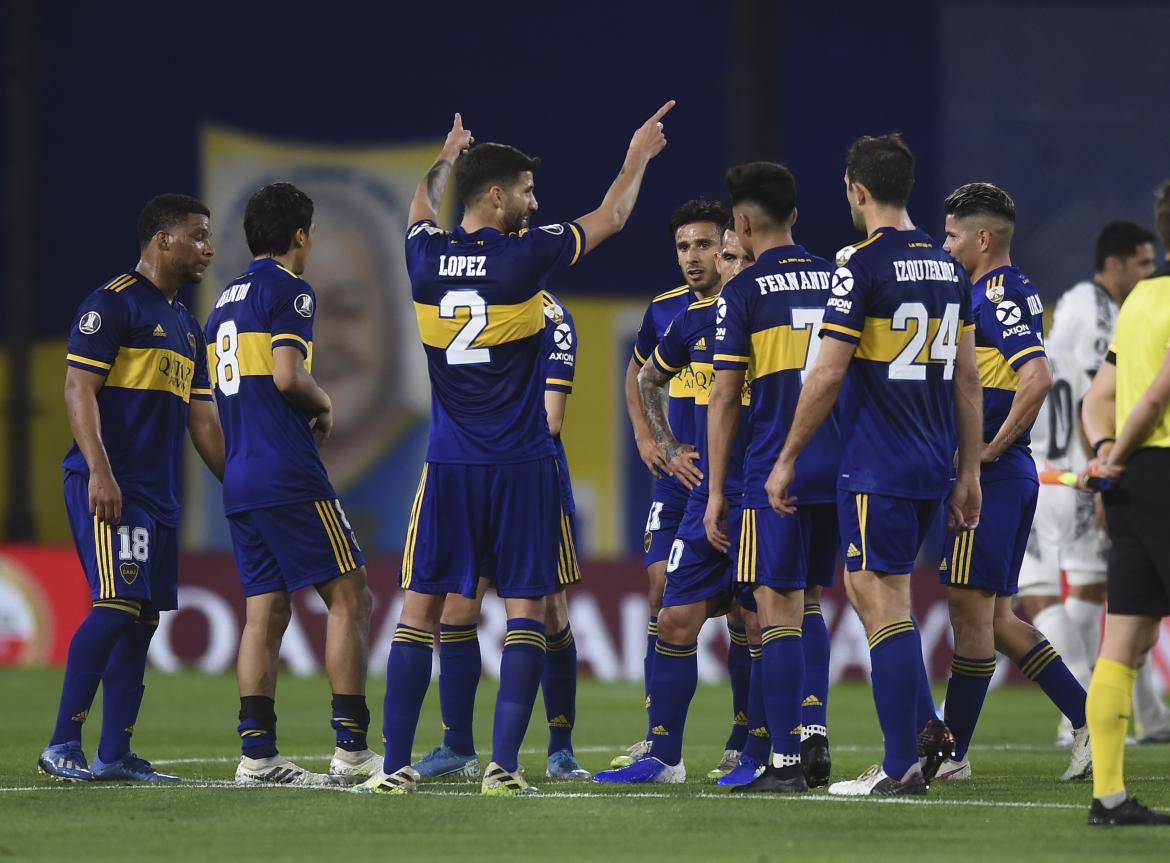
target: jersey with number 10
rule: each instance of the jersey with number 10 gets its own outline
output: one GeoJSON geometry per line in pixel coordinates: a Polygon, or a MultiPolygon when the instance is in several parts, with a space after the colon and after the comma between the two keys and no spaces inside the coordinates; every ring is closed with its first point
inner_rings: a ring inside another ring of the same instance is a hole
{"type": "Polygon", "coordinates": [[[841,396],[842,459],[838,485],[842,490],[916,499],[941,499],[954,477],[956,438],[952,382],[961,332],[973,330],[970,283],[964,270],[924,231],[881,228],[863,241],[839,251],[821,335],[857,344],[841,396]]]}
{"type": "Polygon", "coordinates": [[[586,239],[576,223],[559,223],[508,235],[487,227],[469,234],[459,226],[449,233],[427,220],[410,226],[406,240],[406,254],[419,333],[426,353],[432,390],[432,408],[427,462],[465,464],[510,464],[555,456],[543,401],[545,357],[542,350],[545,322],[544,281],[556,269],[574,265],[580,259],[586,239]]]}
{"type": "MultiPolygon", "coordinates": [[[[798,245],[775,247],[762,252],[755,263],[729,282],[720,296],[714,369],[745,370],[751,388],[750,439],[744,469],[744,506],[751,509],[769,505],[764,486],[788,434],[804,380],[821,343],[816,334],[824,318],[832,268],[828,261],[813,256],[798,245]]],[[[801,504],[835,503],[840,444],[836,416],[831,414],[801,455],[797,464],[793,493],[801,504]]]]}

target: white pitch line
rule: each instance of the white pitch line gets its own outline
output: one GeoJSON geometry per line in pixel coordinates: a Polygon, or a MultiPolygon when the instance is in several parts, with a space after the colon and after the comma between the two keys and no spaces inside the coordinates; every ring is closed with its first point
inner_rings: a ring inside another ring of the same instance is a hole
{"type": "Polygon", "coordinates": [[[797,801],[818,803],[847,803],[934,806],[965,806],[974,807],[1073,810],[1084,810],[1088,807],[1083,804],[1051,803],[949,799],[910,797],[843,797],[820,795],[745,793],[734,796],[727,794],[716,794],[708,792],[700,792],[697,797],[701,799],[740,800],[744,799],[778,801],[797,801]]]}
{"type": "MultiPolygon", "coordinates": [[[[151,764],[165,766],[192,764],[238,763],[239,759],[238,755],[227,756],[223,755],[204,757],[191,757],[172,759],[151,759],[151,764]]],[[[628,747],[624,744],[611,746],[574,746],[575,753],[585,753],[590,754],[623,751],[628,747]]],[[[319,753],[294,755],[285,756],[290,760],[295,762],[306,761],[327,761],[332,756],[319,753]]],[[[546,755],[546,748],[527,748],[519,750],[521,755],[546,755]]],[[[427,752],[412,753],[412,757],[422,758],[427,752]]]]}

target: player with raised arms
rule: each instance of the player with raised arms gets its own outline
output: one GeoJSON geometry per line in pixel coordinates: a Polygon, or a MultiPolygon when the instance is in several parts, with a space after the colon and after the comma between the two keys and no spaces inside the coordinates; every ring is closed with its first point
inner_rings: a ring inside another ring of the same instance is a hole
{"type": "Polygon", "coordinates": [[[977,528],[950,536],[944,546],[938,579],[945,587],[955,643],[945,703],[945,723],[955,737],[954,753],[937,771],[937,779],[967,779],[972,773],[966,756],[996,664],[996,649],[1012,659],[1026,676],[1035,681],[1070,721],[1074,730],[1072,758],[1062,780],[1085,779],[1091,767],[1088,731],[1085,722],[1085,691],[1042,632],[1016,617],[1011,607],[1034,516],[1039,488],[1036,468],[1029,447],[1029,431],[1053,383],[1043,341],[1043,307],[1034,285],[1011,263],[1010,254],[1016,216],[1015,203],[1005,191],[989,183],[970,183],[955,190],[945,201],[945,248],[970,274],[977,357],[983,397],[982,518],[977,528]]]}
{"type": "Polygon", "coordinates": [[[830,768],[827,727],[829,639],[819,603],[821,588],[832,584],[837,556],[836,478],[841,440],[833,417],[823,425],[799,461],[797,496],[801,502],[796,517],[784,518],[771,510],[764,487],[793,418],[802,383],[821,346],[816,332],[825,315],[833,266],[796,244],[791,231],[797,217],[795,179],[784,166],[766,161],[734,166],[726,175],[738,235],[756,260],[719,296],[723,312],[716,335],[715,379],[708,416],[711,488],[704,519],[707,536],[717,548],[736,547],[736,580],[745,604],[758,609],[762,646],[762,692],[773,749],[772,765],[746,758],[726,782],[742,782],[743,791],[800,791],[827,784],[830,768]],[[750,440],[744,468],[743,519],[738,536],[728,537],[727,513],[731,505],[726,478],[737,470],[731,447],[740,418],[734,405],[746,379],[751,389],[750,440]]]}
{"type": "Polygon", "coordinates": [[[458,114],[434,165],[420,183],[411,204],[406,250],[416,314],[433,390],[429,447],[409,522],[401,579],[405,599],[388,658],[384,729],[387,748],[383,768],[359,790],[391,793],[415,791],[419,774],[410,765],[411,749],[432,666],[432,640],[448,592],[474,598],[480,577],[492,580],[507,609],[508,620],[493,728],[492,759],[483,775],[482,792],[493,796],[533,793],[518,767],[518,754],[544,668],[546,647],[545,598],[556,592],[563,515],[554,446],[544,405],[543,283],[552,272],[570,266],[624,227],[634,206],[647,165],[667,145],[661,120],[675,103],[670,100],[633,134],[622,168],[597,209],[575,221],[527,228],[537,206],[532,175],[541,162],[508,145],[489,143],[476,146],[458,114]],[[464,213],[462,223],[449,233],[436,225],[438,207],[452,169],[464,213]]]}
{"type": "MultiPolygon", "coordinates": [[[[919,761],[917,735],[923,698],[930,699],[919,634],[911,615],[911,572],[925,536],[949,490],[948,523],[953,531],[971,530],[979,523],[979,457],[982,450],[982,415],[969,282],[963,270],[930,236],[914,227],[906,208],[913,182],[914,157],[899,134],[860,138],[850,147],[844,181],[854,224],[868,238],[838,252],[818,356],[801,392],[793,423],[765,488],[773,509],[788,516],[797,512],[797,461],[841,396],[842,459],[838,477],[838,515],[846,566],[846,590],[866,629],[870,648],[874,699],[885,743],[885,759],[855,780],[831,784],[829,794],[847,796],[925,794],[928,780],[919,761]]],[[[949,747],[933,752],[934,763],[951,754],[949,747]]]]}

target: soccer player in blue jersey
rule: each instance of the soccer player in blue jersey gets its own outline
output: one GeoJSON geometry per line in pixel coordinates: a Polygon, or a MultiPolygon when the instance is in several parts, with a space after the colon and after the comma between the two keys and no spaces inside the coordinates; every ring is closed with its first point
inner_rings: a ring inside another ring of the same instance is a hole
{"type": "MultiPolygon", "coordinates": [[[[627,369],[625,387],[627,409],[639,454],[656,481],[645,527],[644,560],[649,580],[647,642],[643,668],[645,695],[649,700],[649,683],[655,655],[654,647],[657,635],[657,618],[665,585],[667,558],[687,501],[688,490],[674,475],[675,469],[668,465],[643,416],[637,382],[638,371],[647,363],[668,325],[694,301],[713,295],[721,285],[717,264],[723,230],[729,218],[720,202],[692,198],[673,209],[668,225],[684,284],[655,296],[646,308],[627,369]]],[[[739,717],[745,709],[747,678],[747,649],[742,620],[729,620],[731,639],[729,661],[733,690],[733,717],[739,717]]],[[[674,435],[688,447],[693,440],[693,398],[686,395],[681,380],[673,377],[668,395],[668,419],[674,435]]],[[[613,767],[626,766],[648,751],[652,738],[650,722],[645,737],[610,762],[613,767]]],[[[733,730],[724,749],[741,750],[746,726],[733,722],[733,730]]],[[[693,449],[684,449],[680,457],[685,463],[694,458],[693,449]]],[[[726,768],[722,760],[716,771],[726,768]]]]}
{"type": "MultiPolygon", "coordinates": [[[[852,796],[926,793],[927,780],[919,763],[917,737],[922,698],[929,696],[919,634],[911,618],[910,574],[922,542],[949,489],[948,524],[956,532],[975,528],[980,509],[979,459],[982,448],[982,415],[969,282],[961,267],[929,236],[912,225],[906,206],[913,183],[914,156],[898,134],[859,138],[850,148],[845,175],[846,193],[855,226],[868,234],[867,239],[839,251],[825,314],[818,357],[802,389],[792,426],[765,486],[772,508],[786,516],[797,512],[798,460],[841,395],[842,458],[838,476],[838,515],[846,567],[846,588],[869,636],[875,704],[885,741],[885,759],[856,780],[831,784],[829,794],[852,796]]],[[[948,746],[934,757],[951,754],[948,746]]]]}
{"type": "Polygon", "coordinates": [[[761,668],[764,701],[773,747],[772,764],[747,759],[740,766],[747,791],[798,791],[827,784],[830,767],[826,717],[829,641],[819,603],[821,588],[832,584],[837,552],[836,478],[841,441],[834,417],[821,427],[800,459],[795,493],[801,504],[795,517],[784,518],[772,510],[764,487],[793,418],[802,383],[821,346],[815,332],[824,319],[832,266],[795,243],[791,232],[797,216],[795,180],[786,168],[775,163],[757,162],[733,167],[726,175],[737,231],[757,261],[727,286],[719,298],[724,310],[716,336],[715,381],[708,413],[711,491],[704,518],[708,538],[717,547],[728,550],[727,513],[732,505],[725,478],[737,468],[730,455],[739,420],[738,395],[747,378],[751,389],[750,440],[744,470],[743,519],[736,544],[736,583],[757,606],[763,646],[761,668]]]}
{"type": "MultiPolygon", "coordinates": [[[[562,531],[557,567],[558,591],[548,597],[544,620],[549,637],[541,683],[549,731],[546,776],[561,779],[587,779],[592,775],[578,764],[572,748],[577,674],[576,647],[569,621],[566,587],[581,581],[576,554],[575,504],[566,453],[561,436],[568,396],[572,390],[576,364],[577,336],[572,316],[564,305],[547,291],[542,294],[545,316],[542,352],[544,359],[544,405],[556,452],[561,497],[562,531]]],[[[478,630],[482,600],[491,583],[482,577],[473,600],[456,593],[447,594],[440,622],[440,704],[444,734],[443,742],[412,766],[423,778],[453,775],[478,776],[481,770],[473,738],[474,702],[482,670],[478,630]]]]}
{"type": "Polygon", "coordinates": [[[563,524],[554,445],[544,407],[543,342],[544,319],[543,283],[551,273],[571,265],[623,228],[633,208],[647,165],[667,145],[661,120],[675,103],[668,102],[634,133],[621,170],[598,208],[577,220],[528,228],[537,207],[532,176],[540,162],[505,144],[473,144],[458,114],[435,164],[419,184],[411,204],[406,250],[416,315],[433,388],[429,447],[409,524],[401,578],[405,600],[388,659],[384,728],[387,748],[383,768],[359,790],[402,794],[416,789],[419,775],[410,765],[411,749],[431,671],[433,631],[439,622],[447,592],[474,598],[480,578],[492,580],[509,614],[493,729],[492,757],[482,779],[483,794],[513,796],[534,792],[518,768],[518,754],[546,661],[545,597],[555,593],[563,524]],[[465,212],[461,224],[448,234],[434,222],[453,165],[457,191],[465,212]]]}
{"type": "Polygon", "coordinates": [[[137,219],[141,257],[133,269],[110,280],[81,303],[69,333],[65,397],[74,443],[63,461],[66,506],[77,551],[90,586],[92,608],[71,640],[55,731],[38,761],[39,770],[61,780],[178,781],[176,777],[159,773],[129,748],[143,696],[147,651],[162,611],[177,608],[178,530],[184,433],[188,434],[203,460],[218,478],[223,476],[224,442],[212,400],[201,330],[195,318],[175,297],[183,284],[199,284],[214,252],[207,206],[186,195],[164,194],[149,201],[137,219]],[[82,750],[82,728],[100,683],[103,691],[103,723],[92,770],[82,750]]]}
{"type": "Polygon", "coordinates": [[[327,475],[317,449],[332,427],[332,402],[311,375],[316,296],[303,276],[314,243],[313,202],[300,190],[288,183],[274,183],[255,192],[244,210],[244,232],[254,259],[245,272],[225,287],[207,321],[207,353],[227,450],[223,493],[238,571],[246,599],[246,618],[237,661],[241,755],[235,782],[307,785],[352,782],[375,771],[380,758],[366,746],[369,715],[365,697],[371,600],[361,551],[327,475]],[[280,644],[291,617],[291,592],[308,587],[315,589],[327,606],[326,671],[332,690],[332,718],[337,743],[327,776],[311,773],[278,754],[276,730],[275,695],[280,644]]]}
{"type": "MultiPolygon", "coordinates": [[[[668,464],[690,493],[669,553],[650,684],[651,743],[648,751],[630,764],[597,774],[597,781],[624,784],[684,782],[686,774],[682,756],[683,733],[688,710],[697,686],[697,637],[706,619],[725,613],[732,602],[731,559],[708,541],[702,520],[706,507],[706,410],[714,372],[712,364],[718,323],[724,307],[718,294],[692,303],[669,324],[650,359],[639,372],[638,380],[643,416],[668,464]],[[694,446],[679,443],[663,408],[662,391],[672,380],[680,380],[682,393],[693,405],[694,446]]],[[[736,441],[728,483],[733,506],[732,521],[738,520],[738,495],[743,454],[747,441],[745,432],[736,441]]],[[[748,391],[741,387],[741,410],[747,405],[748,391]]]]}
{"type": "Polygon", "coordinates": [[[945,545],[939,579],[946,587],[955,648],[945,702],[945,723],[955,737],[954,755],[937,770],[937,779],[964,779],[972,775],[967,753],[995,666],[996,649],[1013,659],[1025,675],[1034,680],[1067,717],[1075,731],[1070,764],[1062,780],[1083,779],[1091,773],[1091,754],[1085,716],[1086,692],[1042,633],[1015,616],[1012,605],[1035,511],[1039,488],[1035,463],[1029,448],[1029,431],[1051,387],[1052,374],[1043,343],[1043,308],[1035,287],[1009,260],[1016,215],[1014,202],[1006,192],[990,183],[970,183],[955,190],[946,200],[945,249],[970,273],[976,349],[983,396],[982,517],[977,529],[953,535],[945,545]]]}

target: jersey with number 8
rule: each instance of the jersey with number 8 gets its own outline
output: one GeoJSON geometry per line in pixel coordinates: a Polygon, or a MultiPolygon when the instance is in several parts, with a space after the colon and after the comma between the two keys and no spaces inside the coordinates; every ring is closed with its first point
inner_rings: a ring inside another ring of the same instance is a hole
{"type": "MultiPolygon", "coordinates": [[[[714,368],[746,370],[751,389],[750,438],[744,468],[744,507],[757,508],[769,505],[764,487],[791,425],[802,385],[821,345],[817,333],[824,317],[832,270],[831,264],[796,245],[768,249],[723,289],[717,319],[714,368]]],[[[840,440],[835,416],[831,415],[799,458],[793,492],[802,504],[835,502],[837,467],[840,455],[840,440]]]]}
{"type": "Polygon", "coordinates": [[[406,236],[406,254],[420,336],[426,354],[432,390],[431,426],[427,462],[463,464],[506,464],[530,461],[555,455],[543,403],[544,384],[542,340],[545,318],[542,291],[547,277],[556,270],[577,263],[584,248],[584,234],[576,223],[558,223],[508,236],[488,227],[469,234],[460,227],[449,233],[427,220],[411,226],[406,236]]]}
{"type": "Polygon", "coordinates": [[[953,378],[961,332],[974,330],[968,275],[925,231],[880,229],[865,240],[838,252],[821,335],[857,344],[839,403],[843,444],[839,483],[841,490],[917,499],[939,499],[945,494],[954,475],[956,440],[953,398],[953,378]]]}

